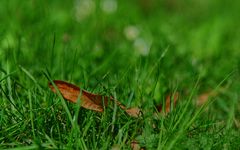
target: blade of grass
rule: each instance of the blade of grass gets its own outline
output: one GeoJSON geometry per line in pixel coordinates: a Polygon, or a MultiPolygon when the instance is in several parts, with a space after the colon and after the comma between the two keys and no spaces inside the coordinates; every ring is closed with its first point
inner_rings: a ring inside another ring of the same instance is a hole
{"type": "Polygon", "coordinates": [[[145,83],[145,80],[149,78],[155,69],[157,68],[161,61],[165,56],[169,49],[169,47],[168,45],[166,49],[165,47],[165,49],[162,53],[161,55],[158,59],[154,65],[148,73],[144,79],[144,82],[142,83],[145,83]]]}
{"type": "Polygon", "coordinates": [[[46,138],[53,147],[54,149],[58,149],[58,148],[52,139],[45,133],[45,136],[46,138]]]}
{"type": "MultiPolygon", "coordinates": [[[[111,131],[114,132],[114,126],[116,119],[117,105],[117,103],[114,103],[114,109],[112,117],[112,121],[111,125],[112,123],[112,127],[111,131]]],[[[114,94],[114,98],[117,99],[116,94],[115,92],[114,94]]]]}
{"type": "Polygon", "coordinates": [[[196,90],[200,80],[200,77],[198,77],[197,81],[191,92],[191,93],[188,99],[186,104],[185,104],[184,108],[179,117],[179,118],[173,127],[173,130],[177,129],[176,128],[182,120],[187,111],[188,107],[190,104],[194,94],[195,90],[196,90]]]}
{"type": "MultiPolygon", "coordinates": [[[[172,149],[174,145],[177,141],[183,134],[193,123],[200,115],[206,107],[210,105],[215,99],[209,99],[203,106],[199,108],[197,112],[196,113],[195,112],[193,116],[189,117],[190,119],[189,121],[185,116],[185,119],[180,129],[177,133],[175,137],[174,135],[174,138],[167,147],[167,149],[172,149]]],[[[218,92],[216,91],[221,88],[219,87],[235,72],[233,71],[227,75],[217,86],[214,90],[214,92],[218,92]]],[[[185,108],[184,110],[184,115],[185,113],[185,108]]],[[[196,89],[195,87],[193,90],[196,89]]],[[[189,99],[190,100],[193,98],[189,99]]],[[[190,97],[192,97],[191,95],[190,97]]],[[[186,106],[185,107],[186,109],[186,106]]]]}
{"type": "Polygon", "coordinates": [[[31,126],[34,139],[36,139],[35,132],[34,121],[33,117],[34,118],[33,114],[32,101],[32,94],[29,90],[28,93],[28,97],[29,101],[30,111],[29,109],[30,114],[31,126]]]}
{"type": "MultiPolygon", "coordinates": [[[[205,111],[205,108],[213,103],[216,99],[215,98],[211,98],[205,103],[203,103],[205,104],[201,106],[191,119],[188,123],[185,128],[186,128],[186,129],[190,127],[191,125],[196,119],[203,111],[204,109],[205,111]]],[[[221,90],[221,86],[229,77],[230,79],[230,77],[235,71],[235,70],[233,71],[226,76],[217,86],[213,91],[213,92],[217,92],[220,88],[221,90]]]]}
{"type": "Polygon", "coordinates": [[[14,71],[6,75],[1,79],[0,78],[0,82],[4,81],[6,79],[16,73],[18,71],[14,71]]]}
{"type": "Polygon", "coordinates": [[[36,85],[39,89],[43,89],[41,87],[37,81],[30,72],[25,69],[25,68],[20,65],[19,66],[19,67],[27,76],[28,77],[35,83],[33,84],[37,84],[36,85]]]}
{"type": "Polygon", "coordinates": [[[55,89],[57,94],[60,99],[63,106],[67,114],[69,120],[70,120],[72,127],[75,127],[75,125],[71,114],[64,99],[61,94],[59,90],[53,81],[47,73],[45,72],[44,74],[51,83],[55,89]]]}
{"type": "MultiPolygon", "coordinates": [[[[18,113],[23,117],[24,117],[24,115],[15,104],[14,102],[13,104],[13,102],[9,97],[8,95],[4,90],[2,86],[0,86],[2,92],[6,98],[14,108],[16,110],[17,110],[18,113]]],[[[22,119],[21,117],[20,119],[22,119]]]]}

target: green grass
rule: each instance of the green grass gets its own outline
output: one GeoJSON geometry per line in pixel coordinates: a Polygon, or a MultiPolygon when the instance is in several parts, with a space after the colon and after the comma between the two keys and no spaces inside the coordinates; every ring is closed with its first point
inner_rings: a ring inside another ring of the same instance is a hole
{"type": "Polygon", "coordinates": [[[240,31],[239,10],[240,2],[236,1],[217,0],[207,1],[195,1],[191,0],[179,2],[175,0],[168,1],[160,0],[137,0],[129,1],[125,0],[117,1],[117,9],[112,8],[112,12],[103,12],[103,0],[92,1],[85,6],[84,0],[67,2],[58,0],[46,1],[32,1],[2,0],[0,4],[0,86],[0,149],[110,149],[115,146],[121,149],[130,149],[130,142],[135,139],[144,147],[148,149],[240,149],[240,106],[239,102],[240,80],[239,72],[240,58],[240,31]],[[128,107],[138,106],[147,112],[142,117],[132,118],[115,106],[110,106],[102,113],[94,112],[65,101],[57,95],[52,93],[48,87],[47,74],[51,80],[58,79],[73,83],[91,92],[106,95],[112,95],[128,107]],[[166,116],[152,117],[156,110],[154,105],[158,103],[164,103],[165,96],[176,91],[180,92],[180,98],[176,107],[166,116]],[[209,90],[215,90],[219,93],[202,107],[196,106],[197,96],[209,90]],[[133,32],[132,36],[128,33],[133,32]]]}

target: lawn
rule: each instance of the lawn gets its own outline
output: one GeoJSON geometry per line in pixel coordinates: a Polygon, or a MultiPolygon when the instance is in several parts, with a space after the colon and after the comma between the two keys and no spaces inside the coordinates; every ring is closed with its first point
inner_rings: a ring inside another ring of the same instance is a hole
{"type": "Polygon", "coordinates": [[[60,0],[44,1],[31,0],[27,1],[7,0],[1,0],[0,5],[0,129],[0,149],[132,149],[135,142],[135,150],[141,148],[148,149],[240,149],[240,43],[240,2],[236,0],[230,1],[224,0],[200,1],[188,0],[184,1],[170,0],[82,0],[66,1],[60,0]],[[102,113],[83,108],[76,104],[64,100],[60,94],[54,94],[47,84],[54,80],[62,80],[76,85],[92,93],[113,97],[129,108],[136,107],[141,108],[143,113],[137,117],[132,117],[114,104],[107,106],[102,113]],[[167,95],[179,94],[176,105],[171,102],[170,112],[164,114],[167,95]],[[160,103],[163,107],[162,112],[158,112],[156,107],[160,103]]]}

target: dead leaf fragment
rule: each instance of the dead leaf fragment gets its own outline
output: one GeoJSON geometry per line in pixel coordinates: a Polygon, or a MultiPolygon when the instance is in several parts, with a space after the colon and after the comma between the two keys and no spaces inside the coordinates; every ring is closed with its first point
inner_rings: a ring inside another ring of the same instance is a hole
{"type": "Polygon", "coordinates": [[[127,114],[128,113],[130,116],[135,117],[139,117],[141,114],[141,109],[140,109],[136,107],[134,108],[130,108],[125,110],[127,114]]]}
{"type": "Polygon", "coordinates": [[[217,93],[212,91],[208,91],[208,92],[203,93],[199,95],[197,99],[197,104],[196,102],[197,106],[200,106],[206,103],[209,99],[209,98],[213,97],[217,95],[217,93]]]}
{"type": "Polygon", "coordinates": [[[168,95],[166,99],[166,104],[165,113],[169,113],[171,108],[171,99],[173,99],[173,105],[175,106],[177,101],[179,97],[179,93],[175,93],[172,95],[168,95]]]}
{"type": "MultiPolygon", "coordinates": [[[[171,109],[171,101],[173,98],[173,105],[175,106],[177,101],[179,98],[179,94],[177,91],[176,93],[167,95],[165,105],[165,114],[169,113],[171,109]]],[[[163,105],[162,107],[162,105],[158,105],[157,108],[158,112],[161,112],[162,110],[163,105]]]]}

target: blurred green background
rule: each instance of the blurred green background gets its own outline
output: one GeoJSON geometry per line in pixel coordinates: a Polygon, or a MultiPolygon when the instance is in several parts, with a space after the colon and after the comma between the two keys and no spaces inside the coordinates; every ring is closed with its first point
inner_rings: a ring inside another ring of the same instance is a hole
{"type": "MultiPolygon", "coordinates": [[[[3,0],[0,7],[0,21],[1,19],[0,32],[1,47],[0,55],[2,62],[9,61],[13,68],[18,64],[27,68],[31,67],[32,71],[47,67],[52,72],[57,74],[61,73],[63,78],[68,78],[73,66],[76,70],[83,68],[90,71],[102,66],[106,59],[113,56],[115,61],[110,63],[117,66],[108,68],[103,67],[93,74],[95,76],[100,72],[105,72],[110,69],[115,72],[119,71],[118,67],[124,67],[132,64],[136,64],[140,57],[147,58],[152,63],[163,54],[164,49],[168,48],[165,69],[174,68],[176,76],[180,72],[189,72],[189,69],[203,75],[207,74],[208,78],[217,73],[224,75],[222,71],[228,72],[239,64],[238,58],[239,54],[239,35],[239,1],[214,0],[210,1],[205,0],[201,1],[188,0],[182,1],[170,0],[166,1],[162,0],[136,0],[130,1],[104,0],[94,0],[59,1],[39,1],[33,0],[29,1],[3,0]],[[69,62],[75,59],[79,62],[73,65],[69,62]],[[64,67],[53,67],[57,65],[61,65],[64,67]]],[[[75,78],[79,75],[75,70],[72,74],[75,78]]],[[[1,68],[5,68],[3,62],[1,68]]],[[[215,76],[221,78],[221,75],[215,76]]]]}

